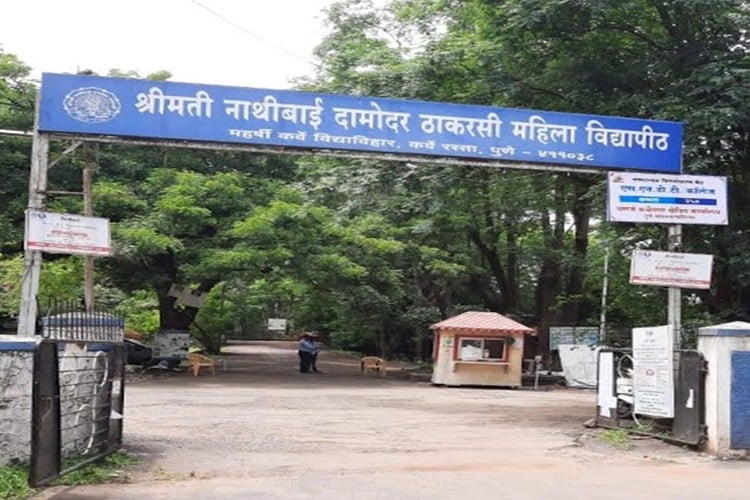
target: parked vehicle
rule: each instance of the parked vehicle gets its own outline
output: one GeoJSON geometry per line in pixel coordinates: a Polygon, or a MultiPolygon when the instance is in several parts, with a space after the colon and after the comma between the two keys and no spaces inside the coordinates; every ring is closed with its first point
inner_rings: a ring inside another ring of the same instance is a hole
{"type": "Polygon", "coordinates": [[[633,357],[627,354],[622,354],[617,361],[616,368],[616,391],[617,403],[616,410],[618,418],[629,418],[633,417],[634,401],[633,370],[633,357]]]}
{"type": "Polygon", "coordinates": [[[125,338],[126,350],[126,364],[139,365],[145,366],[151,364],[152,360],[152,348],[136,340],[125,338]]]}

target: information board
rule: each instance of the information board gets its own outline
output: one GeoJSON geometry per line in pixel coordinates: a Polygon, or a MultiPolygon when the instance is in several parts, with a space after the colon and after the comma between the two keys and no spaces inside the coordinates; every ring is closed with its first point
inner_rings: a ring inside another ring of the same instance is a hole
{"type": "Polygon", "coordinates": [[[28,250],[37,250],[52,253],[75,254],[101,256],[107,256],[111,254],[110,230],[108,219],[69,214],[49,212],[29,209],[26,213],[24,248],[28,250]]]}
{"type": "Polygon", "coordinates": [[[634,284],[682,288],[705,289],[710,288],[711,283],[713,255],[703,254],[663,252],[649,250],[634,250],[632,255],[630,275],[630,283],[634,284]]]}
{"type": "Polygon", "coordinates": [[[634,328],[632,332],[633,346],[633,379],[635,414],[665,418],[674,418],[673,330],[671,325],[666,326],[634,328]]]}
{"type": "Polygon", "coordinates": [[[670,224],[691,224],[724,225],[728,224],[727,188],[727,178],[722,176],[672,175],[625,172],[608,172],[607,220],[615,222],[636,222],[670,224]]]}
{"type": "Polygon", "coordinates": [[[549,342],[549,351],[558,349],[559,345],[564,344],[570,344],[594,346],[598,344],[599,340],[599,331],[598,327],[550,327],[549,342]]]}

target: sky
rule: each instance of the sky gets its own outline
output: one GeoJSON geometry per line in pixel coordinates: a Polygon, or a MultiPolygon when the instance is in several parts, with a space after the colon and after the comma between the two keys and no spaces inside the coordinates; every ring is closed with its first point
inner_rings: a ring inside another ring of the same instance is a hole
{"type": "Polygon", "coordinates": [[[32,76],[37,77],[43,72],[72,73],[89,69],[105,76],[113,67],[123,71],[134,70],[144,77],[159,70],[172,72],[172,81],[273,89],[291,88],[290,78],[312,74],[314,69],[312,52],[326,34],[322,10],[335,0],[15,0],[0,8],[0,45],[5,53],[13,54],[33,69],[32,76]]]}

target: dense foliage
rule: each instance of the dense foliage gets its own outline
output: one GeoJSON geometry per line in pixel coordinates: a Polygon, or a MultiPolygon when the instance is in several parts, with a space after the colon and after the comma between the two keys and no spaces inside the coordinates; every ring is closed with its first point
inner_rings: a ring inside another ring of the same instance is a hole
{"type": "MultiPolygon", "coordinates": [[[[604,179],[596,175],[481,168],[441,164],[421,166],[382,161],[97,145],[63,156],[50,173],[50,189],[78,191],[84,162],[96,163],[94,210],[114,223],[115,255],[96,261],[99,299],[109,301],[128,316],[130,325],[147,332],[163,328],[190,328],[212,350],[220,335],[249,335],[261,332],[268,317],[288,318],[293,328],[324,331],[336,346],[389,355],[429,356],[429,324],[469,309],[498,311],[544,331],[549,326],[599,324],[605,250],[609,261],[608,322],[618,326],[663,324],[666,320],[665,289],[628,285],[629,256],[635,247],[667,249],[665,226],[607,223],[604,219],[604,179]],[[168,292],[173,283],[209,292],[201,311],[176,305],[168,292]]],[[[715,255],[714,287],[683,294],[683,323],[699,325],[750,317],[749,214],[750,180],[745,172],[750,151],[750,59],[747,36],[750,16],[746,2],[731,0],[624,0],[620,1],[528,0],[397,0],[380,9],[367,0],[350,0],[335,4],[328,10],[329,34],[318,46],[319,71],[300,79],[298,87],[318,91],[684,121],[684,173],[729,176],[730,225],[684,227],[683,250],[715,255]]],[[[0,136],[0,158],[5,170],[0,211],[0,315],[13,316],[17,302],[29,145],[27,137],[0,136]]],[[[35,86],[24,63],[0,50],[0,129],[31,129],[35,86]]],[[[80,265],[75,257],[48,257],[42,275],[42,295],[66,298],[80,297],[80,265]]],[[[49,197],[48,206],[59,211],[81,211],[78,197],[49,197]]],[[[53,156],[68,145],[55,143],[53,156]]],[[[151,78],[169,78],[165,71],[151,78]]]]}

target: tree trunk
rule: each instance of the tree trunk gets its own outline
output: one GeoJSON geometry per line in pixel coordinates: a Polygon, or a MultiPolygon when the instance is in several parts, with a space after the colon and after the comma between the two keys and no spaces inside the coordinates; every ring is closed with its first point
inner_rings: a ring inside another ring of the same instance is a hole
{"type": "Polygon", "coordinates": [[[507,252],[506,263],[507,289],[504,294],[504,301],[505,311],[510,312],[517,312],[519,308],[518,273],[519,259],[518,240],[517,227],[512,223],[506,222],[505,226],[506,230],[506,238],[507,252]]]}
{"type": "Polygon", "coordinates": [[[555,179],[554,196],[554,220],[552,222],[549,211],[543,211],[541,215],[541,231],[543,235],[545,248],[541,263],[535,296],[536,300],[536,315],[538,322],[538,347],[541,352],[547,352],[549,339],[549,327],[553,325],[557,316],[555,301],[561,289],[562,278],[561,251],[564,246],[565,198],[565,183],[558,175],[555,179]]]}
{"type": "Polygon", "coordinates": [[[179,309],[175,307],[175,298],[164,295],[160,292],[158,296],[159,301],[160,327],[161,330],[181,330],[186,331],[197,315],[198,310],[190,307],[185,307],[179,309]]]}
{"type": "Polygon", "coordinates": [[[511,290],[505,268],[501,260],[497,249],[495,245],[489,245],[483,240],[479,230],[474,227],[469,234],[470,238],[479,251],[483,259],[487,264],[492,275],[496,280],[500,293],[499,297],[492,298],[492,294],[485,283],[481,280],[477,280],[478,283],[482,283],[482,292],[486,299],[491,299],[495,306],[492,309],[498,312],[503,313],[507,312],[509,304],[515,304],[517,307],[517,290],[511,290]]]}
{"type": "Polygon", "coordinates": [[[566,292],[568,299],[562,309],[561,318],[562,324],[577,325],[580,320],[586,270],[585,264],[588,246],[589,224],[591,213],[591,202],[588,192],[591,180],[578,179],[575,183],[574,193],[575,197],[573,207],[573,219],[575,227],[575,233],[573,253],[569,268],[566,292]]]}

